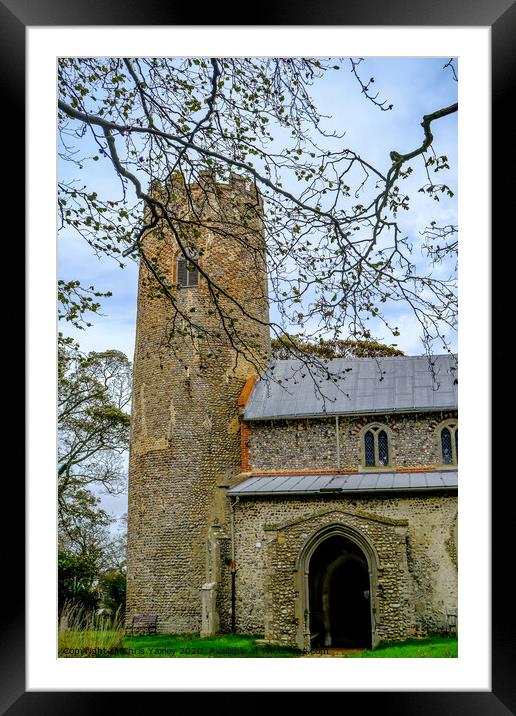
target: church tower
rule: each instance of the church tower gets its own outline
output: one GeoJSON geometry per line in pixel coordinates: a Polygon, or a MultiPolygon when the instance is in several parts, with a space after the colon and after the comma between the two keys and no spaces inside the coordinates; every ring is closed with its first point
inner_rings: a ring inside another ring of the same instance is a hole
{"type": "Polygon", "coordinates": [[[267,364],[270,353],[266,270],[263,231],[263,203],[255,187],[241,177],[232,174],[227,184],[215,183],[211,174],[205,173],[187,189],[181,177],[173,179],[167,187],[154,187],[154,196],[170,207],[170,224],[161,219],[143,240],[145,258],[140,261],[136,341],[134,364],[129,473],[127,623],[129,628],[134,614],[143,612],[158,614],[158,631],[172,633],[192,633],[201,631],[201,592],[206,583],[216,584],[218,579],[213,535],[228,534],[228,504],[225,486],[230,478],[240,473],[240,427],[237,400],[246,381],[267,364]]]}

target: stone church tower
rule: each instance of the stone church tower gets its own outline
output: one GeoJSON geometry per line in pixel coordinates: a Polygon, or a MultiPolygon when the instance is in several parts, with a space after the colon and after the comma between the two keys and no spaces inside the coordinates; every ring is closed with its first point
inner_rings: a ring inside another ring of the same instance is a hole
{"type": "Polygon", "coordinates": [[[240,427],[237,400],[246,381],[268,362],[270,351],[266,268],[263,248],[262,198],[243,178],[232,175],[228,184],[215,184],[209,174],[203,174],[197,184],[190,185],[188,202],[183,181],[176,178],[168,187],[159,189],[159,199],[173,207],[174,220],[170,226],[160,225],[143,239],[146,258],[140,265],[133,391],[131,441],[129,472],[127,622],[129,628],[134,613],[149,612],[159,614],[158,631],[173,633],[199,632],[201,628],[201,594],[213,585],[212,602],[226,589],[214,585],[220,578],[220,546],[228,532],[226,488],[229,478],[240,472],[240,427]],[[157,275],[170,287],[168,297],[160,290],[157,275]],[[178,241],[199,267],[184,260],[178,241]],[[203,272],[217,285],[210,286],[203,272]]]}

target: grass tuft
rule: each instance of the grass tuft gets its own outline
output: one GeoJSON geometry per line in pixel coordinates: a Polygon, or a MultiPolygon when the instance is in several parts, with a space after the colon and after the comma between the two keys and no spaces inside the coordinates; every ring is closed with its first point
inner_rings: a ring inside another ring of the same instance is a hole
{"type": "Polygon", "coordinates": [[[107,652],[121,648],[124,637],[124,629],[123,620],[119,610],[113,618],[87,610],[80,606],[72,603],[66,603],[61,613],[58,631],[58,657],[63,658],[88,658],[108,655],[107,652]]]}

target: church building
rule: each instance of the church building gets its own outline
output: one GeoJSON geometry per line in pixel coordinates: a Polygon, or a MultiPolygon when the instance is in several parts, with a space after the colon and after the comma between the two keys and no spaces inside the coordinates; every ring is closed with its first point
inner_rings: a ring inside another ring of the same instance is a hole
{"type": "Polygon", "coordinates": [[[185,207],[178,235],[155,231],[146,238],[145,250],[170,280],[173,301],[158,290],[151,262],[140,266],[129,473],[127,627],[137,613],[158,614],[158,633],[231,633],[262,634],[267,641],[309,650],[319,646],[374,647],[379,643],[432,634],[457,623],[457,482],[458,458],[457,357],[453,355],[334,359],[311,371],[301,359],[271,360],[268,320],[267,275],[264,253],[256,243],[263,209],[260,195],[240,177],[232,176],[228,183],[189,186],[197,216],[203,216],[203,229],[187,240],[197,267],[186,262],[177,242],[193,211],[191,203],[182,202],[180,185],[171,199],[185,207]],[[239,318],[239,331],[247,332],[263,359],[259,370],[228,342],[215,348],[185,325],[184,316],[191,315],[213,337],[220,322],[203,271],[216,279],[247,310],[239,318]],[[231,231],[219,232],[222,222],[232,222],[231,231]]]}

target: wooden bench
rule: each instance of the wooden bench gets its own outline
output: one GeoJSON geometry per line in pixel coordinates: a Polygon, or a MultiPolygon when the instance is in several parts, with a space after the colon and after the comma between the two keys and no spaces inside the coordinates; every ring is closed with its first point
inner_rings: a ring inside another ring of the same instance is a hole
{"type": "Polygon", "coordinates": [[[131,634],[134,635],[135,628],[140,629],[145,629],[147,634],[157,634],[157,628],[158,614],[140,613],[133,615],[131,630],[131,634]]]}

